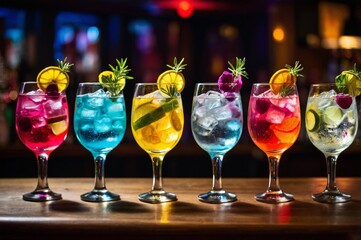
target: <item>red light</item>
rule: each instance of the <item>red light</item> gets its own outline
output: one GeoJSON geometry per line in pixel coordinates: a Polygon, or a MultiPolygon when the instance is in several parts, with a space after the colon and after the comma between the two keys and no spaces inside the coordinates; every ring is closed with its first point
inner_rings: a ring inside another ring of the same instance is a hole
{"type": "Polygon", "coordinates": [[[194,7],[192,2],[190,1],[192,0],[180,0],[177,7],[177,12],[180,17],[184,18],[188,18],[192,16],[193,15],[194,7]]]}

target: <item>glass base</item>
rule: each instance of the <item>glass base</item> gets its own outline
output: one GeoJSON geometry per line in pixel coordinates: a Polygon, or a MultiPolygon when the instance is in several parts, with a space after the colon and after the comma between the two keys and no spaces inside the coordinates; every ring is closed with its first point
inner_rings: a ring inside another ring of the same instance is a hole
{"type": "Polygon", "coordinates": [[[120,200],[120,196],[117,194],[110,192],[106,189],[100,190],[94,190],[96,189],[92,190],[92,191],[81,195],[81,200],[91,202],[103,202],[120,200]]]}
{"type": "Polygon", "coordinates": [[[49,201],[58,200],[62,199],[62,195],[58,193],[53,192],[49,189],[42,189],[40,190],[36,190],[32,192],[24,194],[23,196],[23,200],[29,201],[40,202],[49,201]]]}
{"type": "Polygon", "coordinates": [[[312,199],[318,202],[325,203],[340,203],[347,202],[351,200],[351,196],[346,194],[344,194],[338,191],[334,192],[326,191],[312,195],[312,199]]]}
{"type": "Polygon", "coordinates": [[[284,191],[271,192],[273,191],[267,191],[267,192],[259,194],[256,195],[255,198],[257,201],[268,203],[280,203],[292,201],[294,200],[294,198],[292,194],[288,194],[283,192],[284,191]]]}
{"type": "Polygon", "coordinates": [[[177,198],[175,194],[166,192],[164,191],[152,191],[144,193],[138,195],[138,199],[143,202],[150,203],[161,203],[166,202],[177,201],[177,198]]]}
{"type": "Polygon", "coordinates": [[[237,196],[235,194],[226,192],[222,190],[223,191],[209,191],[209,192],[198,195],[198,200],[202,202],[209,203],[215,203],[213,204],[223,203],[232,202],[237,200],[237,196]]]}

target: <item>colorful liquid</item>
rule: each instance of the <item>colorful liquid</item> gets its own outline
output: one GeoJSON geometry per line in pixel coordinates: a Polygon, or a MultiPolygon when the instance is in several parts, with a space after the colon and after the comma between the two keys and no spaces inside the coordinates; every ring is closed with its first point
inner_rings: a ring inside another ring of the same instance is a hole
{"type": "Polygon", "coordinates": [[[227,99],[219,92],[210,91],[210,92],[194,97],[193,102],[193,107],[191,120],[192,132],[197,143],[201,148],[210,153],[226,153],[236,145],[241,135],[243,126],[243,118],[241,102],[238,93],[235,98],[227,99]]]}
{"type": "Polygon", "coordinates": [[[255,144],[262,150],[266,152],[282,152],[288,149],[297,139],[300,129],[300,112],[299,99],[297,95],[293,95],[285,97],[276,96],[270,93],[268,94],[262,94],[257,96],[251,95],[248,112],[248,129],[251,137],[255,144]]]}
{"type": "Polygon", "coordinates": [[[77,95],[76,100],[74,118],[74,129],[79,142],[92,153],[102,153],[106,154],[116,147],[121,141],[124,135],[126,128],[126,110],[123,96],[115,97],[112,98],[104,96],[91,96],[89,93],[84,95],[77,95]]]}
{"type": "Polygon", "coordinates": [[[165,153],[171,150],[177,144],[181,137],[183,132],[184,120],[182,104],[180,97],[168,99],[138,97],[133,99],[131,120],[133,136],[140,147],[149,153],[165,153]]]}
{"type": "Polygon", "coordinates": [[[69,122],[68,113],[68,105],[66,95],[62,94],[57,97],[53,97],[49,96],[44,93],[36,93],[32,94],[20,94],[18,97],[16,111],[16,130],[21,141],[30,149],[37,154],[42,153],[49,153],[55,149],[63,142],[67,135],[69,122]]]}
{"type": "Polygon", "coordinates": [[[317,148],[323,152],[333,154],[338,154],[349,146],[353,141],[357,132],[358,122],[356,102],[354,98],[349,97],[351,102],[350,106],[342,107],[336,103],[336,98],[337,94],[332,90],[331,91],[322,93],[317,96],[311,97],[308,98],[306,113],[306,128],[309,139],[317,148]],[[309,121],[312,120],[312,127],[309,121]],[[312,118],[307,121],[307,117],[312,118]]]}

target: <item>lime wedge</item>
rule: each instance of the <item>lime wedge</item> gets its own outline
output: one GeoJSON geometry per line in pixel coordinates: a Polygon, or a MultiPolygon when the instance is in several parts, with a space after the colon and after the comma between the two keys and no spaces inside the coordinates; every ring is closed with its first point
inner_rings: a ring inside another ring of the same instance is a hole
{"type": "Polygon", "coordinates": [[[338,106],[333,105],[326,108],[323,114],[323,119],[326,124],[334,125],[338,125],[342,119],[343,116],[342,111],[338,106]]]}
{"type": "Polygon", "coordinates": [[[172,99],[154,110],[144,115],[134,122],[136,123],[133,124],[133,128],[135,131],[148,125],[164,117],[165,113],[169,112],[178,107],[179,105],[178,100],[176,99],[172,99]]]}
{"type": "Polygon", "coordinates": [[[315,110],[311,109],[309,109],[306,113],[306,119],[305,117],[306,123],[306,127],[309,132],[312,132],[318,130],[320,122],[320,118],[318,114],[317,114],[315,110]]]}

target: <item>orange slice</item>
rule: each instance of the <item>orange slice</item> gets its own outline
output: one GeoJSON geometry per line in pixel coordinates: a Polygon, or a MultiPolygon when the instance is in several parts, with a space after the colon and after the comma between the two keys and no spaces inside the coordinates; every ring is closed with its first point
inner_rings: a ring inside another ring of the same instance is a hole
{"type": "Polygon", "coordinates": [[[36,80],[37,82],[38,88],[45,92],[46,92],[47,87],[52,84],[56,84],[58,88],[58,91],[61,92],[65,90],[68,87],[69,83],[69,76],[66,72],[62,71],[59,67],[55,66],[50,66],[45,68],[41,71],[39,73],[36,80]]]}
{"type": "Polygon", "coordinates": [[[291,117],[289,118],[285,118],[283,122],[281,124],[277,125],[275,125],[275,129],[277,129],[279,131],[288,132],[293,131],[297,126],[298,128],[299,122],[300,124],[300,119],[296,117],[291,117]]]}
{"type": "Polygon", "coordinates": [[[269,81],[271,89],[272,90],[274,94],[278,94],[282,88],[286,89],[290,86],[294,85],[296,82],[296,76],[292,75],[289,70],[290,69],[283,68],[274,73],[269,81]]]}
{"type": "Polygon", "coordinates": [[[168,70],[159,75],[157,82],[158,89],[163,89],[168,90],[166,89],[173,85],[175,86],[178,93],[181,93],[183,90],[185,86],[185,79],[183,74],[174,70],[168,70]]]}

